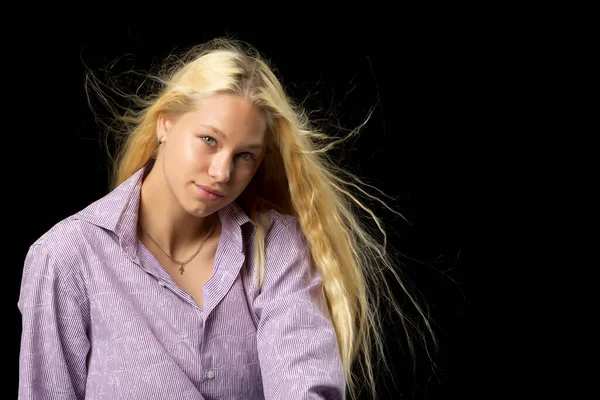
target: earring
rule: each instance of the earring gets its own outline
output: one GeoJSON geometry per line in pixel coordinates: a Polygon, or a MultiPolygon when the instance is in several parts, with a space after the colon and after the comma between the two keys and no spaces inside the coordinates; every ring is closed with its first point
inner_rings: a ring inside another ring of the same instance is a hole
{"type": "Polygon", "coordinates": [[[163,136],[161,136],[158,140],[158,144],[159,146],[162,142],[162,140],[163,136]]]}

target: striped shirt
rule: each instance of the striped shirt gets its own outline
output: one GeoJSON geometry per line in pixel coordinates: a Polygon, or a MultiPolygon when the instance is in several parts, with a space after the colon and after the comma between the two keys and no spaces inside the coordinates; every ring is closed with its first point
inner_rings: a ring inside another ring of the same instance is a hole
{"type": "Polygon", "coordinates": [[[203,288],[204,307],[200,308],[191,296],[181,289],[137,237],[136,230],[140,192],[146,165],[108,194],[53,226],[30,246],[25,259],[18,307],[22,316],[22,333],[19,365],[19,399],[187,399],[345,399],[345,383],[338,345],[323,291],[321,276],[311,262],[306,240],[295,218],[270,211],[266,243],[266,264],[263,288],[259,291],[253,283],[253,244],[254,224],[235,202],[218,211],[222,226],[212,276],[203,288]]]}

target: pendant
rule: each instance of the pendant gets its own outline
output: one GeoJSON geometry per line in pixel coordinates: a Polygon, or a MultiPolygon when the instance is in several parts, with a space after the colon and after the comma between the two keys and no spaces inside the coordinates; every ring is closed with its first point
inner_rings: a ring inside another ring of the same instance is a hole
{"type": "Polygon", "coordinates": [[[183,275],[184,271],[184,265],[182,264],[179,269],[180,270],[180,274],[183,275]]]}

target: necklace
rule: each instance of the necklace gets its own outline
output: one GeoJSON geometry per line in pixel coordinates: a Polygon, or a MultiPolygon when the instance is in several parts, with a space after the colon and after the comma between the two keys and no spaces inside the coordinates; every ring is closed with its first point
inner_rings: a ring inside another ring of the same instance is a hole
{"type": "Polygon", "coordinates": [[[205,242],[212,233],[214,228],[214,224],[212,225],[208,233],[194,254],[185,261],[181,262],[174,259],[160,247],[160,246],[142,226],[142,229],[145,233],[160,250],[172,261],[176,264],[180,264],[179,271],[182,276],[184,272],[184,266],[188,263],[199,253],[205,242]]]}

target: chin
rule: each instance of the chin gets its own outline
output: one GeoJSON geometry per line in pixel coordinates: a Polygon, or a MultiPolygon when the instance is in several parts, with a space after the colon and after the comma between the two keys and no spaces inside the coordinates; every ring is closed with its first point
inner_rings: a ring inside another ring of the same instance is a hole
{"type": "Polygon", "coordinates": [[[199,218],[207,216],[211,214],[217,210],[221,206],[214,205],[210,206],[201,202],[199,202],[195,199],[192,200],[182,207],[187,211],[188,215],[189,214],[199,218]]]}
{"type": "Polygon", "coordinates": [[[187,209],[188,213],[198,218],[203,218],[211,215],[217,212],[221,209],[229,204],[229,201],[216,201],[214,205],[199,204],[197,203],[193,205],[187,209]]]}
{"type": "Polygon", "coordinates": [[[218,207],[217,209],[211,210],[197,210],[199,209],[188,210],[188,213],[193,216],[197,218],[204,218],[209,216],[213,214],[218,211],[218,207]]]}

